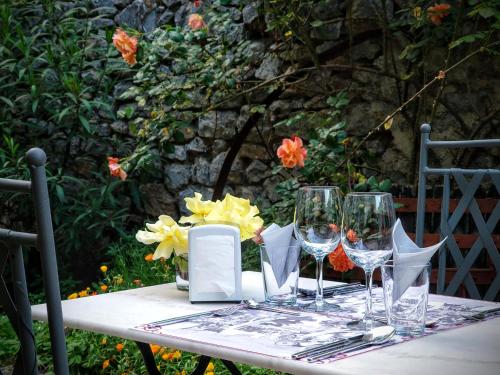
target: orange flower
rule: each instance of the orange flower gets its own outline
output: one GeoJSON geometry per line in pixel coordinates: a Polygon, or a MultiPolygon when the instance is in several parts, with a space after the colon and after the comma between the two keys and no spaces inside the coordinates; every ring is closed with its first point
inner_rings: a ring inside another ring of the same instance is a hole
{"type": "Polygon", "coordinates": [[[177,360],[181,358],[181,356],[182,356],[180,351],[178,350],[174,351],[172,354],[172,358],[173,360],[177,360]]]}
{"type": "Polygon", "coordinates": [[[165,353],[162,355],[162,359],[166,361],[171,361],[173,358],[173,353],[165,353]]]}
{"type": "Polygon", "coordinates": [[[104,284],[100,285],[100,288],[102,292],[106,292],[108,288],[108,286],[104,284]]]}
{"type": "Polygon", "coordinates": [[[114,157],[107,157],[108,163],[108,169],[109,167],[110,175],[113,176],[118,177],[123,181],[127,178],[127,174],[121,167],[119,163],[118,164],[119,159],[114,157]]]}
{"type": "Polygon", "coordinates": [[[350,242],[357,242],[358,240],[358,238],[356,232],[354,230],[350,229],[350,231],[349,229],[346,236],[347,238],[350,242]]]}
{"type": "Polygon", "coordinates": [[[282,140],[282,145],[278,148],[277,152],[277,156],[281,159],[282,165],[287,168],[292,168],[296,166],[304,167],[304,161],[307,155],[307,150],[303,146],[303,142],[301,138],[293,135],[291,139],[286,138],[282,140]]]}
{"type": "Polygon", "coordinates": [[[206,27],[206,25],[204,21],[202,16],[196,13],[194,13],[190,15],[188,19],[188,26],[194,31],[202,29],[206,27]]]}
{"type": "Polygon", "coordinates": [[[110,363],[110,360],[109,359],[105,359],[107,360],[103,361],[102,368],[105,369],[108,367],[109,367],[110,363]]]}
{"type": "Polygon", "coordinates": [[[69,300],[78,298],[78,293],[73,293],[69,295],[68,298],[69,300]]]}
{"type": "Polygon", "coordinates": [[[148,254],[143,258],[148,262],[152,262],[153,260],[153,253],[148,253],[150,254],[148,254]]]}
{"type": "Polygon", "coordinates": [[[123,59],[130,65],[136,64],[136,58],[138,39],[134,37],[129,36],[126,32],[119,28],[115,32],[112,38],[114,45],[117,49],[122,55],[123,59]]]}
{"type": "Polygon", "coordinates": [[[263,239],[261,235],[261,234],[264,229],[264,227],[262,227],[255,231],[255,235],[252,239],[253,242],[257,244],[261,244],[263,243],[263,239]]]}
{"type": "Polygon", "coordinates": [[[122,343],[118,343],[115,348],[116,348],[117,351],[120,352],[123,350],[124,346],[122,343]]]}
{"type": "Polygon", "coordinates": [[[133,282],[134,285],[139,286],[141,285],[141,280],[139,279],[134,279],[133,282]]]}
{"type": "Polygon", "coordinates": [[[337,233],[340,232],[340,228],[335,224],[329,224],[329,226],[332,230],[333,231],[337,233]]]}
{"type": "Polygon", "coordinates": [[[84,297],[88,296],[88,292],[87,290],[83,290],[79,292],[78,291],[78,296],[80,297],[84,297]]]}
{"type": "Polygon", "coordinates": [[[451,5],[446,3],[441,3],[443,4],[436,4],[432,6],[427,9],[427,16],[429,19],[433,24],[438,26],[442,24],[442,20],[447,16],[449,15],[449,10],[451,7],[451,5]]]}
{"type": "Polygon", "coordinates": [[[106,273],[108,269],[109,268],[105,265],[102,265],[100,268],[101,272],[106,273]]]}
{"type": "Polygon", "coordinates": [[[154,354],[158,353],[161,348],[159,345],[150,344],[150,347],[153,354],[154,354]]]}
{"type": "Polygon", "coordinates": [[[98,292],[94,291],[90,293],[90,296],[94,296],[98,294],[96,293],[98,292]]]}
{"type": "Polygon", "coordinates": [[[335,271],[344,272],[353,269],[355,265],[346,254],[341,244],[339,244],[335,251],[329,254],[328,258],[329,262],[335,271]]]}

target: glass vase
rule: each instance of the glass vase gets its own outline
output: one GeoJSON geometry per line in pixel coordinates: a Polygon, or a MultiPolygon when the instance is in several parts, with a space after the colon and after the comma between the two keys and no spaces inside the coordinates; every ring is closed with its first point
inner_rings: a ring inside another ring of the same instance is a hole
{"type": "Polygon", "coordinates": [[[174,261],[176,276],[175,280],[176,282],[177,289],[186,291],[189,290],[189,282],[188,261],[187,254],[185,255],[175,256],[174,261]]]}

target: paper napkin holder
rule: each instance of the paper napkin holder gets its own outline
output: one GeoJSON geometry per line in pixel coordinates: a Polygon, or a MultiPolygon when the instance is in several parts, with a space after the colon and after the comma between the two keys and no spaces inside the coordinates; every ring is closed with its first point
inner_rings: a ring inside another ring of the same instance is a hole
{"type": "Polygon", "coordinates": [[[189,299],[191,303],[208,302],[238,302],[242,300],[242,276],[240,231],[238,226],[223,224],[204,224],[190,228],[188,234],[189,251],[188,256],[189,282],[189,299]]]}

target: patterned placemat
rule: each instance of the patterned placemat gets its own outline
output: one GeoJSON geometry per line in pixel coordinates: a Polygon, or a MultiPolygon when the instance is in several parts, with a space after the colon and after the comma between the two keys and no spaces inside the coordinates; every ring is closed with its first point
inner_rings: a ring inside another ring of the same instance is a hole
{"type": "MultiPolygon", "coordinates": [[[[191,318],[183,322],[152,328],[150,322],[133,328],[142,331],[225,347],[282,358],[290,358],[292,354],[306,348],[359,334],[348,323],[361,318],[364,310],[364,292],[359,292],[328,299],[328,301],[340,305],[339,309],[334,311],[318,313],[300,310],[297,316],[250,309],[242,309],[232,315],[223,317],[210,316],[191,318]]],[[[436,325],[426,329],[424,335],[434,334],[441,331],[476,323],[466,318],[477,309],[500,305],[490,302],[435,295],[429,295],[428,320],[436,321],[436,325]]],[[[396,335],[390,342],[332,358],[326,361],[332,361],[414,339],[416,337],[404,337],[396,335]]],[[[374,288],[374,313],[382,315],[384,311],[382,288],[374,288]]],[[[490,315],[487,319],[492,319],[499,315],[490,315]]]]}

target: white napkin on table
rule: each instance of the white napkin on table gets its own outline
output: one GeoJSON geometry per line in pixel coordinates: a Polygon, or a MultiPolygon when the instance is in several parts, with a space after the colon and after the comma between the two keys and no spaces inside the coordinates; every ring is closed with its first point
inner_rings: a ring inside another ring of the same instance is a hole
{"type": "Polygon", "coordinates": [[[293,223],[283,227],[273,223],[261,233],[267,252],[273,272],[279,288],[285,283],[290,273],[294,271],[297,264],[297,260],[300,252],[300,246],[298,246],[298,242],[292,237],[294,229],[293,223]]]}
{"type": "Polygon", "coordinates": [[[446,240],[446,238],[437,244],[429,247],[421,248],[416,245],[408,236],[403,229],[400,219],[398,219],[393,229],[393,254],[394,264],[393,297],[393,302],[400,298],[416,279],[422,270],[424,265],[428,263],[434,254],[446,240]],[[410,266],[422,265],[422,267],[410,267],[410,266]]]}

